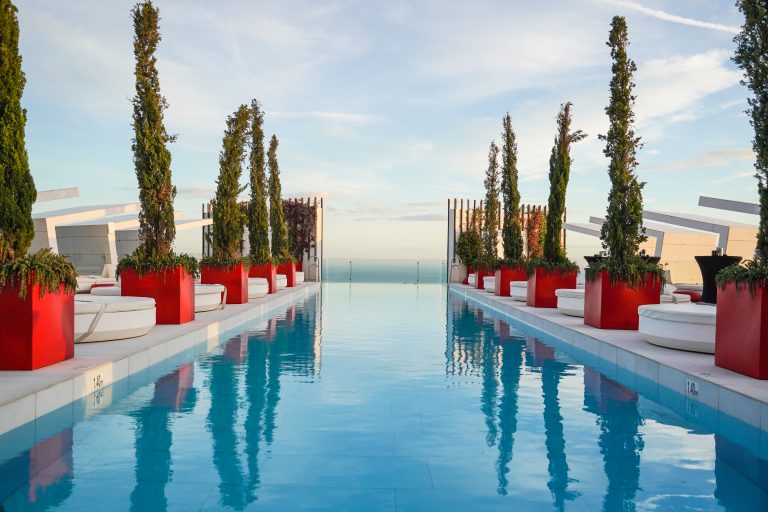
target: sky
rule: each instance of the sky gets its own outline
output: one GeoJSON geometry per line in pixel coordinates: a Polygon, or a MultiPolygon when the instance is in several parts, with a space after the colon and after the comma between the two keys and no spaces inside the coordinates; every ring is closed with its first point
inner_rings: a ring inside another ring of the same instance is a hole
{"type": "MultiPolygon", "coordinates": [[[[646,208],[724,215],[696,207],[699,194],[756,202],[751,126],[745,113],[748,90],[740,84],[741,73],[730,60],[734,50],[733,38],[743,20],[732,0],[513,0],[458,2],[439,0],[354,0],[257,2],[246,0],[155,0],[160,11],[162,40],[157,53],[162,92],[170,105],[165,118],[168,131],[179,136],[171,146],[173,179],[178,191],[175,207],[194,219],[213,194],[225,120],[241,104],[258,98],[266,112],[265,131],[280,138],[278,154],[284,197],[323,196],[325,207],[325,249],[327,258],[445,259],[448,198],[483,199],[483,182],[489,143],[500,139],[502,117],[509,111],[517,135],[522,203],[545,204],[548,196],[548,160],[555,133],[555,118],[562,102],[573,101],[574,126],[590,136],[572,147],[572,173],[567,196],[568,220],[580,223],[605,212],[608,191],[607,162],[597,135],[606,132],[611,59],[605,43],[614,14],[627,17],[630,40],[629,54],[636,62],[636,130],[645,144],[638,156],[646,208]]],[[[131,153],[131,98],[134,94],[131,0],[18,0],[23,68],[28,81],[22,102],[28,113],[27,144],[32,172],[39,190],[77,186],[81,193],[75,204],[135,202],[138,197],[131,153]]],[[[583,235],[569,236],[569,253],[594,252],[598,242],[583,235]]],[[[180,234],[177,249],[199,252],[199,232],[180,234]]]]}

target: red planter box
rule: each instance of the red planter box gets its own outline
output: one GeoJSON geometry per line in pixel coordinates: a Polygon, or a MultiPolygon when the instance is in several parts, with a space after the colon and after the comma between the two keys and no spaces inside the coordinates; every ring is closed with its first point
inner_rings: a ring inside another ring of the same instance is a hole
{"type": "Polygon", "coordinates": [[[602,329],[637,330],[639,322],[638,307],[642,305],[660,303],[661,287],[661,280],[652,275],[646,275],[645,281],[637,288],[632,288],[629,284],[622,282],[612,283],[607,271],[601,271],[596,279],[587,279],[585,285],[584,323],[590,326],[602,329]]]}
{"type": "Polygon", "coordinates": [[[287,278],[287,287],[296,287],[296,266],[295,262],[286,262],[278,265],[277,269],[277,273],[281,274],[285,274],[287,278]]]}
{"type": "Polygon", "coordinates": [[[768,380],[768,288],[761,286],[750,292],[745,283],[738,291],[734,283],[727,283],[725,290],[719,289],[717,294],[716,325],[715,365],[757,379],[768,380]]]}
{"type": "Polygon", "coordinates": [[[476,277],[476,281],[475,288],[478,289],[484,289],[483,278],[487,276],[493,276],[494,272],[488,269],[482,268],[484,267],[479,267],[475,273],[476,277]]]}
{"type": "Polygon", "coordinates": [[[506,297],[510,296],[510,281],[523,281],[527,280],[527,273],[526,269],[519,267],[515,268],[502,266],[495,274],[495,295],[506,297]]]}
{"type": "Polygon", "coordinates": [[[0,370],[32,370],[53,364],[74,357],[74,295],[65,293],[63,284],[57,292],[47,294],[41,299],[39,285],[29,286],[25,300],[18,297],[18,289],[15,285],[0,288],[0,323],[3,327],[1,339],[0,370]]]}
{"type": "Polygon", "coordinates": [[[181,266],[177,267],[166,271],[149,272],[139,276],[133,269],[126,269],[121,272],[121,295],[128,296],[149,297],[155,299],[156,305],[156,324],[182,324],[194,320],[195,316],[195,293],[193,276],[184,270],[181,266]]]}
{"type": "Polygon", "coordinates": [[[251,265],[248,275],[250,277],[259,277],[267,279],[269,288],[268,294],[274,294],[277,290],[277,284],[276,280],[277,268],[274,264],[270,263],[259,265],[251,265]]]}
{"type": "Polygon", "coordinates": [[[462,280],[462,284],[467,285],[469,284],[469,275],[473,274],[475,272],[474,268],[470,265],[468,265],[467,268],[467,274],[463,281],[462,280]]]}
{"type": "Polygon", "coordinates": [[[219,284],[224,285],[227,291],[226,300],[226,304],[243,304],[248,302],[248,274],[243,264],[241,263],[233,267],[226,268],[207,265],[201,265],[201,284],[219,284]]]}
{"type": "Polygon", "coordinates": [[[564,272],[556,271],[549,272],[543,268],[537,267],[532,275],[528,277],[527,292],[527,298],[526,302],[528,306],[540,308],[557,308],[557,298],[554,292],[558,289],[576,289],[577,271],[564,272]]]}

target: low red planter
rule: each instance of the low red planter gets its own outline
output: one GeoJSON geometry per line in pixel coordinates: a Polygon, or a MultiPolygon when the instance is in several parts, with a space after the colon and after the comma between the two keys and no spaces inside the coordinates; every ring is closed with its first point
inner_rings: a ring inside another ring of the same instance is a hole
{"type": "Polygon", "coordinates": [[[40,299],[40,285],[29,285],[25,299],[19,298],[17,284],[6,286],[0,289],[0,324],[4,327],[0,336],[2,347],[0,358],[0,370],[32,370],[53,364],[74,357],[74,295],[65,292],[64,284],[55,292],[46,294],[40,299]]]}
{"type": "Polygon", "coordinates": [[[303,270],[303,262],[302,260],[298,260],[295,264],[295,270],[298,272],[302,272],[303,270]]]}
{"type": "Polygon", "coordinates": [[[540,308],[557,308],[557,298],[554,292],[558,289],[576,289],[577,270],[564,272],[558,271],[548,271],[542,267],[537,267],[532,275],[528,277],[527,292],[527,298],[526,302],[528,306],[540,308]]]}
{"type": "Polygon", "coordinates": [[[476,277],[476,281],[475,288],[478,289],[484,289],[483,278],[489,276],[494,276],[494,272],[489,269],[487,269],[479,266],[475,273],[476,277]]]}
{"type": "Polygon", "coordinates": [[[467,268],[467,274],[463,281],[462,280],[462,284],[467,285],[469,284],[469,276],[475,272],[474,268],[470,265],[468,265],[467,268]]]}
{"type": "Polygon", "coordinates": [[[509,267],[503,266],[495,272],[495,295],[506,297],[510,296],[510,281],[523,281],[527,280],[527,272],[525,268],[519,267],[509,267]]]}
{"type": "Polygon", "coordinates": [[[602,270],[595,279],[587,278],[585,285],[584,324],[601,329],[637,330],[639,322],[638,307],[642,305],[660,303],[661,287],[661,280],[651,274],[647,274],[644,281],[637,289],[624,282],[618,282],[612,283],[607,271],[602,270]]]}
{"type": "Polygon", "coordinates": [[[265,263],[267,264],[255,265],[251,265],[248,276],[253,278],[258,277],[267,279],[269,288],[268,294],[274,294],[277,290],[277,280],[276,282],[277,267],[271,263],[265,263]]]}
{"type": "Polygon", "coordinates": [[[195,316],[195,300],[194,277],[180,266],[164,271],[154,271],[145,273],[140,276],[132,269],[125,269],[121,271],[121,296],[130,296],[147,297],[155,299],[156,305],[156,318],[157,324],[182,324],[194,320],[195,316]]]}
{"type": "Polygon", "coordinates": [[[227,289],[226,304],[243,304],[248,302],[248,272],[243,264],[240,263],[232,267],[220,267],[209,265],[201,265],[201,284],[221,284],[227,289]]]}
{"type": "Polygon", "coordinates": [[[296,266],[295,262],[286,262],[278,265],[277,269],[277,273],[286,275],[287,281],[287,287],[296,287],[296,266]]]}
{"type": "Polygon", "coordinates": [[[728,283],[724,289],[719,289],[717,295],[716,322],[715,365],[757,379],[768,380],[768,288],[759,285],[752,293],[745,283],[737,291],[735,283],[728,283]]]}

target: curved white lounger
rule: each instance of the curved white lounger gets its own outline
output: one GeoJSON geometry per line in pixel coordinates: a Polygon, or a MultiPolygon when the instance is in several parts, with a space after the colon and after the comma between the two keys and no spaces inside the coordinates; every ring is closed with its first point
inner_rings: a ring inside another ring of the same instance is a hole
{"type": "Polygon", "coordinates": [[[483,284],[485,291],[491,293],[495,293],[495,276],[486,276],[484,277],[483,278],[483,284]]]}
{"type": "MultiPolygon", "coordinates": [[[[214,284],[195,284],[195,313],[205,312],[217,309],[224,309],[226,300],[225,289],[224,285],[214,284]]],[[[98,287],[92,289],[91,295],[98,296],[121,296],[121,290],[119,286],[111,286],[107,287],[98,287]]]]}
{"type": "Polygon", "coordinates": [[[117,296],[121,296],[121,288],[117,284],[112,286],[108,286],[93,288],[91,291],[90,295],[95,296],[108,296],[112,297],[117,296]]]}
{"type": "Polygon", "coordinates": [[[295,276],[295,284],[300,284],[304,283],[305,279],[305,275],[303,271],[296,271],[295,276]]]}
{"type": "Polygon", "coordinates": [[[83,295],[76,298],[74,303],[75,313],[74,325],[75,337],[75,343],[85,343],[132,338],[142,336],[148,333],[156,323],[156,309],[154,299],[139,297],[124,297],[83,295]]]}
{"type": "Polygon", "coordinates": [[[681,350],[708,353],[714,353],[715,347],[715,334],[716,306],[690,303],[688,304],[670,304],[648,305],[639,307],[639,331],[650,344],[681,350]]]}
{"type": "Polygon", "coordinates": [[[90,293],[91,289],[94,284],[99,284],[101,285],[106,284],[115,285],[117,281],[113,278],[96,276],[77,276],[77,284],[76,293],[81,294],[85,294],[90,293]]]}
{"type": "Polygon", "coordinates": [[[475,287],[476,285],[476,274],[473,273],[468,275],[468,285],[475,287]]]}
{"type": "Polygon", "coordinates": [[[276,277],[276,287],[278,291],[287,287],[287,276],[284,274],[277,274],[276,277]]]}
{"type": "Polygon", "coordinates": [[[526,302],[527,298],[527,281],[510,281],[510,296],[513,300],[526,302]]]}
{"type": "MultiPolygon", "coordinates": [[[[584,304],[585,288],[578,288],[576,289],[557,289],[555,293],[557,297],[557,307],[558,311],[566,315],[580,317],[584,317],[584,304]]],[[[691,298],[687,294],[662,294],[660,300],[662,304],[683,303],[691,303],[691,298]]]]}
{"type": "Polygon", "coordinates": [[[254,278],[248,278],[248,298],[250,299],[259,298],[267,295],[269,288],[268,282],[266,278],[261,278],[258,277],[254,278]]]}

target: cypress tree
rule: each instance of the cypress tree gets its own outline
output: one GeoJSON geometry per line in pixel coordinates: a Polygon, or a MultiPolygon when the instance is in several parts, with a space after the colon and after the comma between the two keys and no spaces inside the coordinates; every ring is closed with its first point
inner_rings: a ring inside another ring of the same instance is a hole
{"type": "Polygon", "coordinates": [[[0,0],[0,85],[0,156],[0,167],[2,174],[0,178],[0,264],[25,256],[34,237],[34,226],[31,216],[32,206],[36,199],[36,189],[30,171],[25,144],[25,134],[26,112],[21,106],[21,99],[26,80],[21,67],[22,59],[18,50],[19,29],[16,6],[9,0],[0,0]]]}
{"type": "Polygon", "coordinates": [[[503,120],[503,128],[502,137],[503,141],[502,154],[501,189],[504,202],[504,210],[503,214],[504,222],[502,233],[504,254],[504,258],[508,263],[517,264],[523,259],[523,244],[522,229],[520,221],[520,194],[518,188],[517,150],[516,138],[512,127],[510,115],[507,113],[503,120]]]}
{"type": "Polygon", "coordinates": [[[254,99],[251,103],[251,122],[249,167],[250,175],[250,199],[248,207],[248,220],[250,255],[253,264],[264,264],[270,260],[269,217],[267,202],[267,193],[263,123],[263,113],[258,102],[254,99]]]}
{"type": "Polygon", "coordinates": [[[634,117],[633,73],[637,70],[635,63],[627,57],[628,35],[626,20],[620,16],[614,16],[608,43],[613,61],[609,103],[605,110],[609,119],[609,129],[607,135],[599,135],[600,139],[606,142],[604,153],[610,160],[608,175],[612,184],[608,197],[607,218],[601,229],[602,244],[608,259],[601,264],[614,278],[637,283],[639,275],[637,271],[645,266],[639,254],[639,245],[647,239],[642,221],[643,210],[642,191],[644,184],[638,181],[635,171],[637,164],[636,153],[641,144],[633,129],[634,117]]]}
{"type": "Polygon", "coordinates": [[[272,231],[272,236],[271,245],[273,258],[281,262],[290,259],[288,236],[287,228],[284,217],[281,194],[281,188],[277,155],[278,139],[274,134],[270,141],[268,153],[269,179],[270,211],[270,224],[272,231]]]}
{"type": "Polygon", "coordinates": [[[147,259],[171,255],[175,231],[173,200],[177,192],[171,181],[171,155],[165,144],[175,141],[175,137],[167,133],[163,122],[164,112],[169,105],[161,94],[155,52],[161,39],[158,26],[159,10],[153,6],[151,0],[136,4],[132,12],[135,33],[134,40],[136,94],[133,100],[133,121],[134,137],[132,146],[135,170],[138,182],[141,208],[139,216],[139,238],[141,242],[139,253],[147,259]]]}
{"type": "Polygon", "coordinates": [[[498,257],[498,229],[499,207],[499,176],[498,157],[499,149],[495,142],[491,142],[489,150],[488,162],[488,166],[484,183],[486,190],[484,219],[482,236],[483,240],[484,263],[492,268],[496,264],[498,257]]]}
{"type": "Polygon", "coordinates": [[[573,268],[574,264],[568,261],[561,242],[562,220],[565,210],[566,191],[569,178],[571,161],[570,152],[570,147],[572,143],[580,141],[587,136],[581,130],[571,133],[571,103],[567,102],[562,106],[557,118],[558,130],[551,153],[549,177],[550,183],[550,190],[546,220],[546,228],[543,251],[543,261],[558,267],[573,268]]]}
{"type": "Polygon", "coordinates": [[[227,126],[223,140],[223,147],[219,157],[220,170],[215,197],[212,202],[212,216],[213,220],[212,239],[213,258],[231,265],[241,256],[240,245],[242,239],[245,218],[237,200],[238,196],[244,189],[240,186],[240,182],[250,115],[249,108],[245,105],[241,105],[239,109],[227,119],[227,126]]]}

